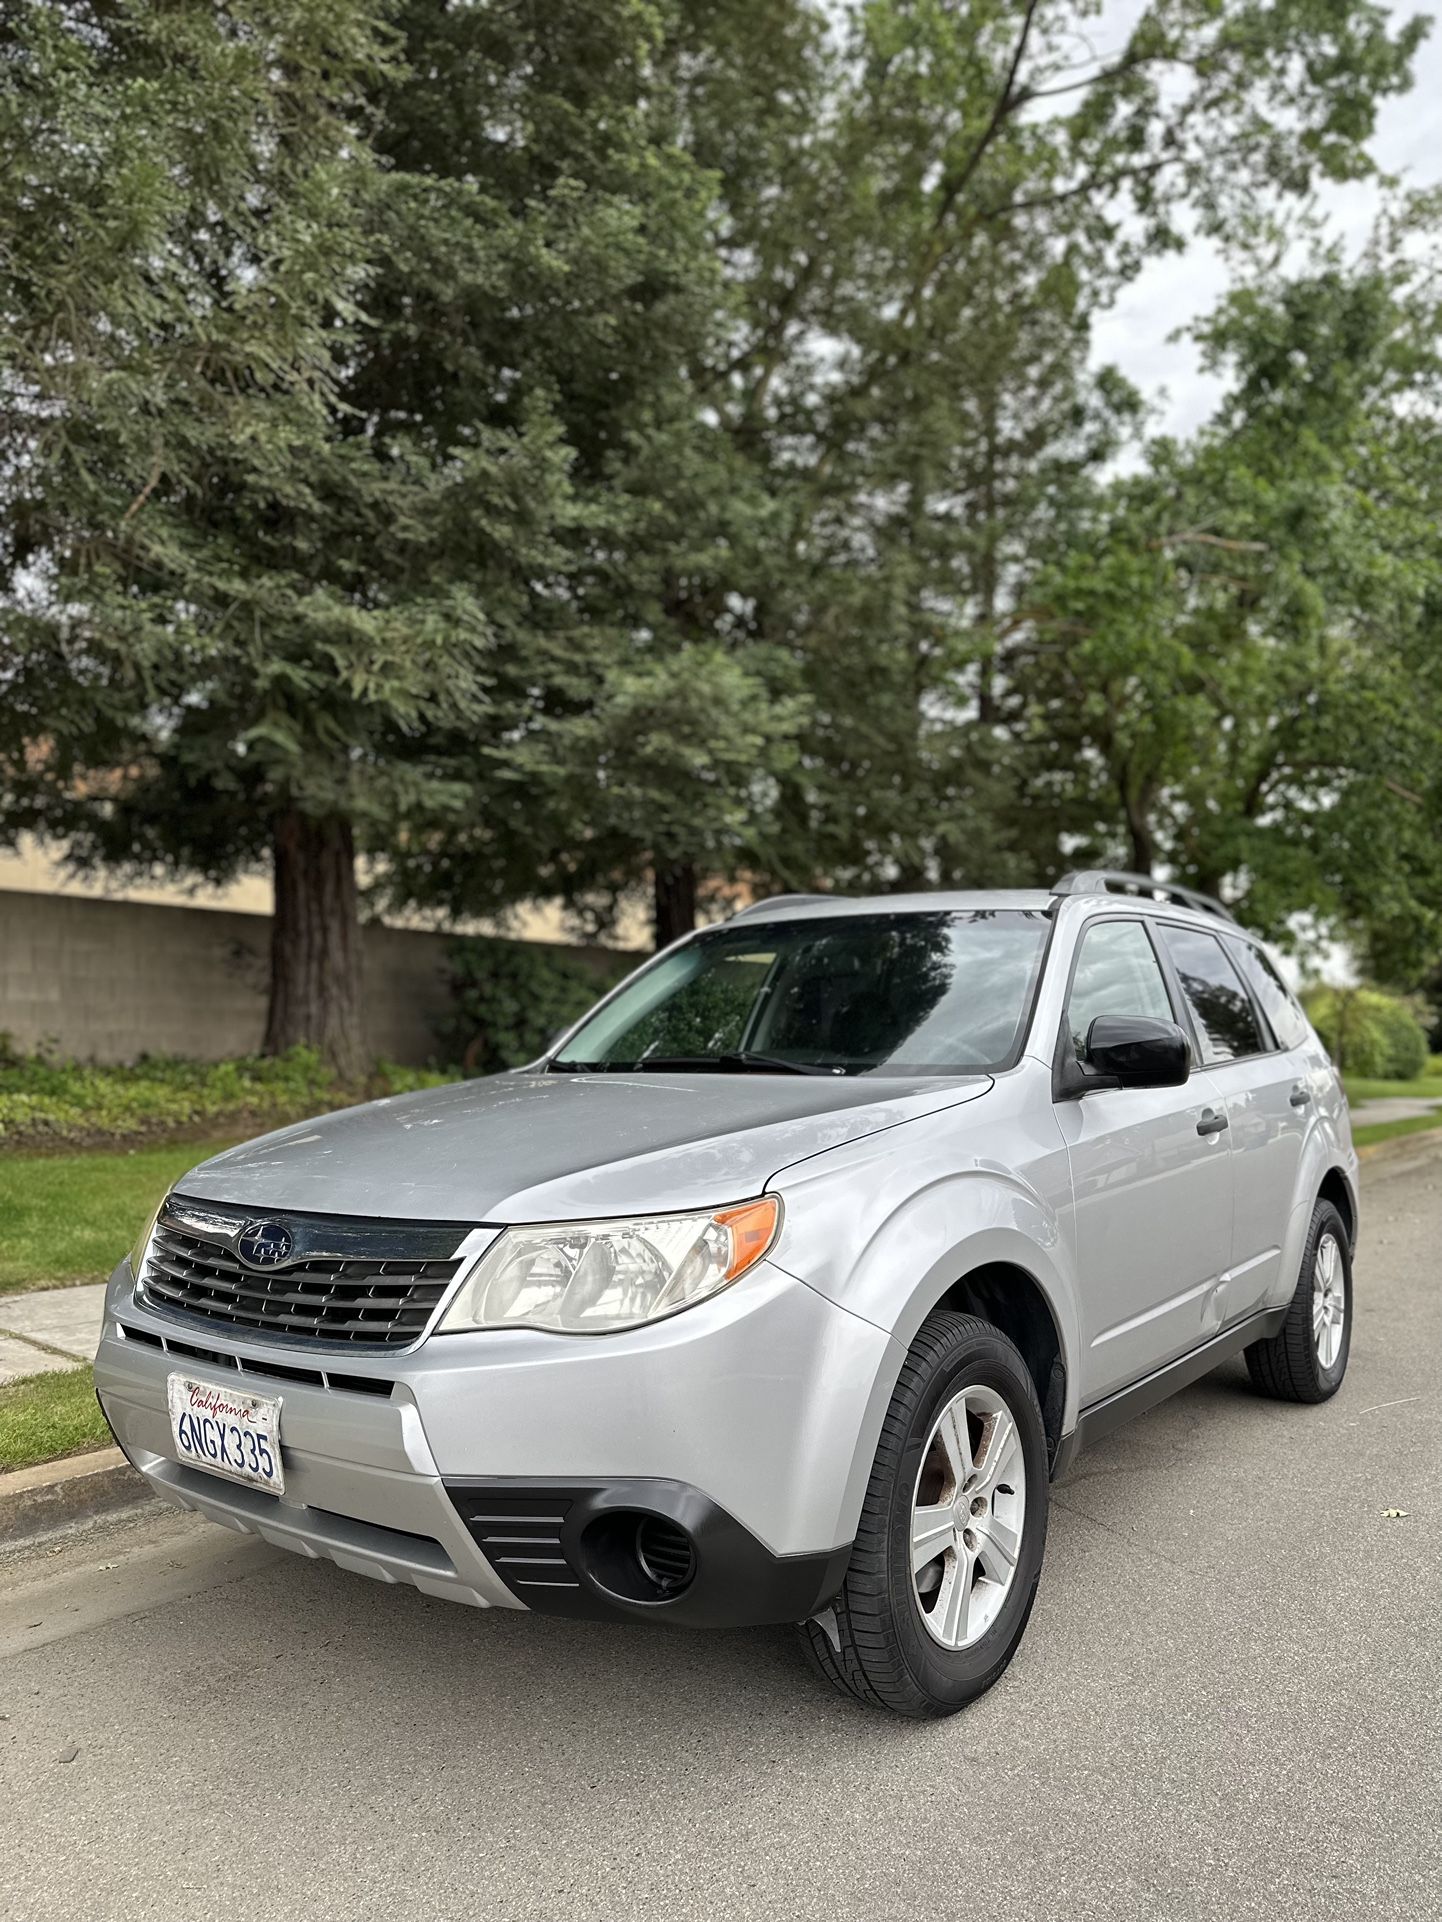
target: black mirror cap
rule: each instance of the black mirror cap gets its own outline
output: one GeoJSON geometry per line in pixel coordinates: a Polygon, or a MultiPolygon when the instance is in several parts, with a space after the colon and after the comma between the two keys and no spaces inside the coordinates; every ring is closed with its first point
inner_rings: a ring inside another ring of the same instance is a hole
{"type": "Polygon", "coordinates": [[[1189,1045],[1184,1031],[1173,1022],[1144,1017],[1098,1016],[1093,1020],[1087,1033],[1085,1054],[1088,1067],[1098,1075],[1110,1077],[1121,1087],[1147,1088],[1182,1085],[1188,1080],[1190,1069],[1189,1045]]]}

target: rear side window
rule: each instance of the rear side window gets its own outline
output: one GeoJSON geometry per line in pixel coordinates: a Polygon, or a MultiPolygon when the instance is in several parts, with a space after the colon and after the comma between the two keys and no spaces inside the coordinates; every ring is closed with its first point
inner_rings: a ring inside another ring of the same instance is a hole
{"type": "Polygon", "coordinates": [[[1136,921],[1099,920],[1084,930],[1068,1003],[1068,1022],[1079,1060],[1092,1021],[1100,1015],[1140,1016],[1169,1021],[1174,1018],[1161,969],[1144,928],[1136,921]]]}
{"type": "Polygon", "coordinates": [[[1177,971],[1201,1041],[1204,1062],[1213,1063],[1237,1059],[1264,1052],[1264,1044],[1251,1003],[1241,979],[1216,937],[1198,930],[1163,924],[1158,931],[1177,971]]]}
{"type": "Polygon", "coordinates": [[[1261,1006],[1282,1048],[1290,1050],[1303,1046],[1309,1041],[1310,1031],[1306,1018],[1265,954],[1246,943],[1228,941],[1228,949],[1261,1006]]]}

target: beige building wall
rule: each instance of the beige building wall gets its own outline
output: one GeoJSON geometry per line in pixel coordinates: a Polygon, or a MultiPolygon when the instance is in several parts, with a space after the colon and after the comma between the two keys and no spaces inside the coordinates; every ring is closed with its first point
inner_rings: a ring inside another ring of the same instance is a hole
{"type": "MultiPolygon", "coordinates": [[[[149,1052],[215,1059],[256,1051],[263,1035],[268,986],[269,902],[264,913],[17,890],[0,893],[0,1030],[21,1053],[49,1046],[68,1058],[120,1063],[149,1052]]],[[[407,1064],[423,1064],[437,1056],[435,1025],[449,1010],[444,933],[371,924],[362,929],[368,1052],[407,1064]]]]}
{"type": "MultiPolygon", "coordinates": [[[[258,872],[245,875],[222,888],[191,888],[165,881],[118,884],[104,876],[83,878],[70,873],[52,851],[27,838],[15,851],[0,850],[0,892],[42,893],[74,898],[192,907],[208,911],[269,915],[272,910],[272,890],[269,874],[258,872]]],[[[520,940],[574,944],[559,902],[522,903],[503,926],[478,921],[465,924],[463,931],[500,934],[520,940]]],[[[612,944],[644,950],[650,942],[644,914],[623,915],[612,944]]],[[[422,927],[427,925],[420,917],[402,919],[399,925],[422,927]]]]}

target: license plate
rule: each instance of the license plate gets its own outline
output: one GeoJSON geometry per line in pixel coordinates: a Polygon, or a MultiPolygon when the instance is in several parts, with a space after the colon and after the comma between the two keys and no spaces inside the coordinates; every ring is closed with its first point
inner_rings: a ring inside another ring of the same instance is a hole
{"type": "Polygon", "coordinates": [[[285,1486],[278,1432],[282,1399],[257,1396],[172,1373],[168,1378],[168,1402],[173,1441],[179,1460],[212,1473],[281,1494],[285,1486]]]}

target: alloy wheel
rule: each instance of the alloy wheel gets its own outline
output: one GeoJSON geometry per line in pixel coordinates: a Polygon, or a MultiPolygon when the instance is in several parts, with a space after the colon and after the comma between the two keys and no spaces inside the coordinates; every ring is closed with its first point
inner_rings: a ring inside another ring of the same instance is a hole
{"type": "Polygon", "coordinates": [[[976,1644],[994,1622],[1011,1588],[1020,1554],[1026,1502],[1026,1475],[1020,1430],[1003,1396],[989,1386],[974,1384],[960,1390],[939,1413],[924,1450],[913,1497],[910,1540],[913,1592],[927,1632],[946,1649],[961,1650],[976,1644]]]}
{"type": "Polygon", "coordinates": [[[1339,1246],[1335,1237],[1329,1233],[1323,1235],[1318,1244],[1314,1261],[1312,1315],[1313,1338],[1318,1360],[1324,1371],[1335,1366],[1343,1341],[1346,1313],[1345,1280],[1339,1246]]]}

